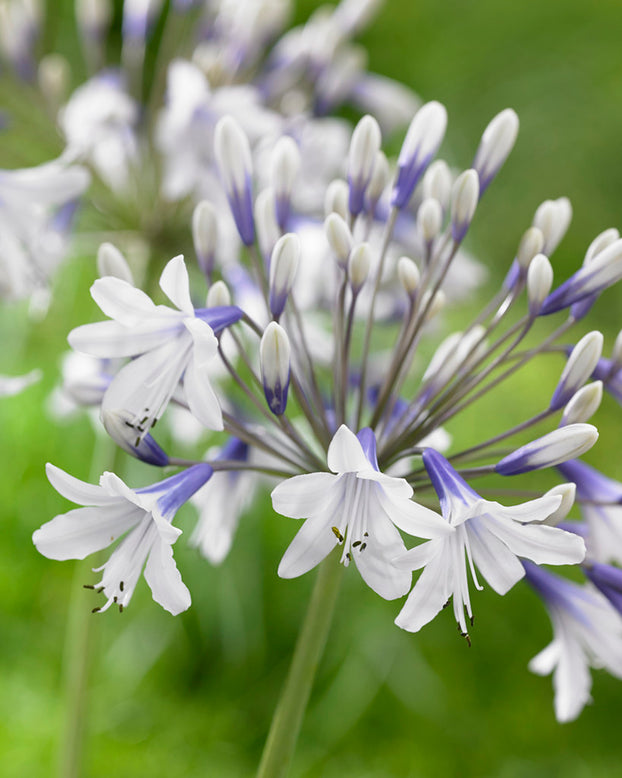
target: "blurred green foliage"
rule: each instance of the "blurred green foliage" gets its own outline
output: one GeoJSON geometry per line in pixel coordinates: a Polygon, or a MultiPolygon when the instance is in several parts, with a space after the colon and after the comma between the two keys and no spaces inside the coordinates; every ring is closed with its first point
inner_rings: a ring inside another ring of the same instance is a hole
{"type": "MultiPolygon", "coordinates": [[[[391,624],[399,605],[380,601],[353,573],[348,573],[294,764],[293,778],[469,777],[474,778],[606,778],[618,774],[621,755],[617,725],[622,689],[618,681],[594,671],[594,704],[574,723],[560,727],[553,718],[551,681],[529,674],[526,662],[550,640],[549,621],[536,598],[520,584],[503,599],[488,590],[474,595],[475,623],[469,650],[447,611],[415,637],[402,632],[391,624]]],[[[575,208],[575,222],[553,261],[557,279],[565,278],[581,260],[588,242],[603,228],[620,225],[622,198],[622,55],[619,42],[622,9],[616,0],[590,4],[577,0],[518,3],[390,0],[364,37],[371,69],[407,82],[425,99],[443,100],[451,116],[445,153],[455,165],[468,166],[485,123],[506,105],[517,109],[522,123],[518,146],[482,203],[469,245],[488,266],[493,283],[505,273],[521,234],[541,200],[568,194],[575,208]]],[[[174,554],[194,600],[190,612],[174,619],[153,603],[142,581],[127,612],[88,617],[91,629],[85,776],[251,776],[257,763],[312,582],[312,576],[281,582],[276,575],[277,562],[295,530],[294,522],[271,515],[267,494],[246,514],[231,556],[215,570],[179,541],[174,554]]],[[[46,379],[21,396],[1,401],[0,568],[3,638],[0,644],[0,773],[6,778],[46,778],[54,773],[64,710],[62,666],[69,609],[91,609],[93,594],[85,591],[71,601],[75,563],[55,563],[39,557],[31,542],[32,530],[69,506],[46,484],[42,463],[51,461],[83,479],[94,476],[89,458],[95,434],[84,417],[59,426],[51,421],[45,408],[68,330],[95,315],[87,290],[95,274],[92,256],[81,256],[58,275],[52,307],[45,321],[28,323],[23,306],[5,307],[0,311],[0,372],[19,373],[41,365],[46,379]]],[[[456,432],[458,443],[476,441],[539,409],[542,385],[552,389],[562,365],[552,360],[473,410],[456,432]]],[[[61,150],[26,91],[13,127],[1,136],[0,162],[7,167],[33,164],[61,150]]],[[[622,480],[619,452],[620,409],[607,397],[599,418],[603,441],[589,459],[622,480]]],[[[606,330],[608,349],[620,322],[620,289],[605,293],[589,322],[606,330]]],[[[55,28],[49,32],[74,59],[76,42],[65,2],[58,4],[55,28]]],[[[125,467],[130,483],[145,483],[152,477],[147,468],[131,463],[125,467]]],[[[296,20],[305,19],[318,3],[307,0],[297,3],[296,20]]],[[[194,520],[189,509],[179,517],[182,528],[189,531],[194,520]]],[[[83,565],[78,571],[87,584],[93,577],[83,565]]],[[[460,313],[449,323],[464,326],[460,313]]],[[[8,111],[9,92],[0,91],[8,111]]]]}

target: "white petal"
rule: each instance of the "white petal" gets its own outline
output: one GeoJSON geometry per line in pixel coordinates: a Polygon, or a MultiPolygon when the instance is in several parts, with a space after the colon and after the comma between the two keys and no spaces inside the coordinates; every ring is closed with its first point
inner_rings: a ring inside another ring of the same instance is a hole
{"type": "Polygon", "coordinates": [[[273,508],[279,514],[292,518],[305,518],[322,513],[328,500],[333,498],[334,492],[333,488],[337,483],[339,478],[333,474],[327,473],[312,473],[292,477],[278,484],[271,493],[273,508]]]}
{"type": "Polygon", "coordinates": [[[40,380],[42,376],[42,371],[35,369],[24,375],[20,376],[0,376],[0,396],[11,396],[17,394],[30,385],[40,380]]]}
{"type": "Polygon", "coordinates": [[[428,538],[436,538],[451,534],[455,529],[437,513],[409,499],[393,499],[393,495],[383,492],[380,501],[382,508],[396,526],[413,537],[428,538]]]}
{"type": "Polygon", "coordinates": [[[74,559],[82,559],[92,553],[108,546],[121,535],[138,523],[145,513],[125,502],[104,508],[98,507],[79,508],[57,516],[33,533],[33,542],[41,554],[51,559],[61,560],[74,559]]]}
{"type": "Polygon", "coordinates": [[[337,473],[364,471],[373,469],[363,450],[357,436],[344,425],[341,425],[335,434],[328,448],[327,457],[328,467],[332,472],[337,473]]]}
{"type": "Polygon", "coordinates": [[[585,543],[579,536],[554,527],[549,527],[545,525],[522,525],[500,516],[496,516],[485,523],[487,528],[502,541],[514,554],[531,560],[537,564],[576,564],[582,561],[585,556],[585,543]]]}
{"type": "Polygon", "coordinates": [[[173,553],[171,545],[159,538],[154,543],[149,554],[144,571],[144,577],[152,592],[153,599],[164,608],[175,616],[190,607],[191,601],[190,593],[182,580],[173,558],[173,553]]]}
{"type": "Polygon", "coordinates": [[[50,482],[54,489],[67,499],[77,504],[89,506],[108,505],[119,501],[117,497],[111,496],[104,491],[101,486],[88,483],[74,477],[50,463],[46,463],[46,474],[50,482]]]}
{"type": "Polygon", "coordinates": [[[68,342],[75,350],[98,357],[125,357],[139,355],[160,346],[168,340],[179,335],[181,324],[179,318],[169,320],[158,317],[144,320],[129,329],[115,321],[106,321],[83,325],[74,329],[69,333],[68,342]]]}
{"type": "Polygon", "coordinates": [[[338,542],[336,537],[331,528],[331,521],[326,519],[326,515],[320,515],[306,520],[287,549],[279,565],[278,575],[283,578],[291,578],[299,576],[309,571],[327,556],[338,542]]]}
{"type": "Polygon", "coordinates": [[[412,571],[420,569],[426,566],[439,552],[439,543],[433,541],[423,543],[407,551],[394,560],[393,560],[396,565],[412,571]]]}
{"type": "Polygon", "coordinates": [[[405,552],[405,548],[400,535],[389,519],[378,514],[373,516],[373,525],[371,523],[372,515],[367,525],[373,528],[366,540],[366,546],[362,551],[360,546],[351,549],[352,556],[362,577],[369,587],[386,600],[391,600],[403,596],[409,591],[412,581],[412,575],[411,571],[395,566],[391,561],[405,552]]]}
{"type": "Polygon", "coordinates": [[[128,327],[132,327],[140,322],[144,316],[153,316],[157,308],[149,296],[126,281],[110,276],[96,280],[91,288],[91,295],[104,314],[110,318],[128,327]]]}
{"type": "Polygon", "coordinates": [[[184,388],[189,409],[196,418],[210,430],[223,430],[222,411],[217,397],[211,385],[206,366],[199,366],[194,356],[186,370],[184,377],[184,388]]]}
{"type": "MultiPolygon", "coordinates": [[[[442,609],[449,598],[451,591],[448,583],[451,576],[445,568],[447,563],[443,558],[443,554],[439,553],[436,557],[430,561],[424,569],[402,609],[395,620],[397,626],[411,632],[416,632],[433,619],[442,609]]],[[[442,551],[439,545],[438,552],[442,551]]]]}
{"type": "Polygon", "coordinates": [[[515,506],[503,506],[497,503],[489,503],[489,505],[494,505],[494,511],[495,515],[501,515],[519,522],[523,523],[544,521],[547,518],[559,508],[562,499],[560,495],[547,495],[515,506]]]}
{"type": "Polygon", "coordinates": [[[577,641],[571,638],[563,641],[558,664],[553,677],[553,683],[555,691],[555,710],[557,721],[566,722],[576,719],[586,704],[591,701],[591,692],[592,681],[588,661],[577,641]]]}
{"type": "Polygon", "coordinates": [[[490,586],[500,595],[506,594],[525,574],[524,568],[514,553],[500,540],[491,533],[471,522],[468,526],[468,533],[472,555],[474,563],[490,586]]]}
{"type": "Polygon", "coordinates": [[[184,324],[186,328],[192,336],[194,352],[194,357],[198,364],[202,366],[211,361],[218,354],[218,341],[213,332],[212,328],[205,322],[199,319],[193,317],[184,319],[184,324]]]}
{"type": "Polygon", "coordinates": [[[560,644],[558,640],[554,640],[534,657],[529,661],[528,669],[532,672],[539,675],[547,675],[551,673],[559,661],[560,653],[560,644]]]}
{"type": "Polygon", "coordinates": [[[161,288],[167,296],[181,311],[190,316],[194,316],[194,309],[191,301],[189,289],[189,279],[183,256],[179,255],[169,261],[162,272],[159,283],[161,288]]]}

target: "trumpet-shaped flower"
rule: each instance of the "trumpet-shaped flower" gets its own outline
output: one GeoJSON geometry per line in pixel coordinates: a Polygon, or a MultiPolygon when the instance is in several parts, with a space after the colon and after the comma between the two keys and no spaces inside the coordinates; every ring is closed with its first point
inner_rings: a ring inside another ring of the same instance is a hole
{"type": "Polygon", "coordinates": [[[554,640],[529,663],[529,669],[540,676],[552,673],[555,693],[555,713],[558,720],[564,722],[573,720],[579,715],[585,704],[591,701],[590,691],[592,684],[589,667],[604,668],[617,677],[622,679],[622,620],[614,608],[601,593],[590,587],[577,585],[529,563],[525,563],[526,579],[542,598],[548,610],[553,626],[554,640]]]}
{"type": "Polygon", "coordinates": [[[312,569],[338,544],[343,546],[341,561],[346,566],[353,560],[366,583],[384,599],[393,599],[404,595],[411,584],[411,571],[395,567],[392,560],[406,550],[398,528],[415,537],[436,538],[452,533],[451,527],[445,525],[437,514],[411,500],[413,489],[404,479],[392,477],[379,472],[376,457],[376,442],[372,430],[365,428],[355,435],[343,424],[335,434],[328,449],[327,460],[330,473],[314,473],[295,476],[279,484],[272,492],[273,508],[282,515],[306,520],[283,556],[277,573],[284,578],[296,577],[312,569]]]}
{"type": "Polygon", "coordinates": [[[530,524],[542,521],[560,507],[561,496],[547,495],[516,506],[505,507],[495,502],[484,500],[467,484],[442,455],[428,448],[423,455],[423,461],[440,501],[443,517],[455,530],[452,534],[421,545],[407,552],[398,563],[410,570],[424,568],[395,624],[414,633],[434,618],[452,596],[454,616],[463,634],[467,636],[466,613],[471,621],[473,617],[470,599],[467,571],[467,560],[475,586],[481,589],[475,570],[476,566],[484,578],[497,593],[504,594],[526,574],[518,557],[525,557],[538,563],[557,564],[579,563],[585,556],[585,546],[581,537],[557,528],[530,524]]]}
{"type": "Polygon", "coordinates": [[[221,409],[209,379],[212,361],[217,354],[218,344],[214,333],[241,319],[242,311],[234,306],[194,309],[190,297],[187,271],[181,255],[168,262],[160,278],[160,287],[178,309],[154,304],[146,294],[121,279],[110,277],[98,279],[92,287],[92,295],[100,307],[113,320],[85,325],[73,330],[69,336],[69,343],[79,351],[99,357],[138,357],[122,368],[112,381],[102,399],[102,420],[123,417],[124,425],[113,425],[107,430],[127,449],[128,441],[137,446],[163,412],[182,377],[187,402],[192,413],[209,429],[222,429],[221,409]],[[125,430],[127,438],[120,434],[125,430]]]}
{"type": "Polygon", "coordinates": [[[57,516],[33,533],[33,542],[42,555],[58,560],[81,559],[108,546],[118,539],[122,539],[106,563],[95,571],[103,571],[101,580],[94,588],[105,593],[106,603],[98,611],[106,610],[113,602],[122,608],[128,605],[142,570],[156,602],[174,615],[188,608],[192,600],[173,560],[172,545],[182,532],[170,524],[176,512],[211,476],[212,468],[205,462],[146,488],[133,490],[114,474],[107,471],[101,476],[99,486],[80,481],[49,463],[46,467],[48,478],[56,490],[69,500],[85,506],[57,516]]]}

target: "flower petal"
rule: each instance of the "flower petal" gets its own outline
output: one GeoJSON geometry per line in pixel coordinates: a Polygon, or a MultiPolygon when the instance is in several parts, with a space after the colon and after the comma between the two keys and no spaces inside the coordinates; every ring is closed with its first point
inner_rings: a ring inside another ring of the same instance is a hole
{"type": "Polygon", "coordinates": [[[273,507],[276,512],[284,516],[298,519],[313,516],[323,512],[327,501],[333,497],[333,488],[340,478],[332,473],[312,473],[292,477],[278,484],[271,493],[273,507]]]}
{"type": "Polygon", "coordinates": [[[582,538],[576,535],[557,528],[544,525],[525,525],[516,523],[502,516],[491,516],[487,526],[493,534],[501,540],[514,554],[531,560],[537,564],[549,564],[553,565],[570,564],[576,564],[582,561],[585,556],[585,544],[582,538]]]}
{"type": "Polygon", "coordinates": [[[220,404],[210,382],[207,365],[198,363],[194,355],[185,372],[183,383],[189,409],[196,418],[209,429],[220,430],[224,428],[220,404]]]}
{"type": "Polygon", "coordinates": [[[437,553],[428,563],[419,578],[402,609],[395,620],[396,626],[411,632],[416,632],[433,619],[442,609],[452,593],[450,588],[451,574],[444,567],[445,563],[443,559],[442,548],[445,544],[439,541],[436,549],[437,553]]]}
{"type": "Polygon", "coordinates": [[[291,578],[299,576],[309,571],[322,561],[338,543],[337,539],[331,528],[331,522],[326,520],[325,515],[319,515],[306,520],[294,538],[282,558],[278,568],[278,575],[283,578],[291,578]]]}
{"type": "Polygon", "coordinates": [[[474,563],[490,586],[500,595],[506,594],[525,574],[525,570],[515,554],[500,540],[492,533],[480,526],[474,521],[469,524],[469,542],[474,563]]]}
{"type": "Polygon", "coordinates": [[[329,469],[335,473],[339,473],[365,471],[370,471],[375,472],[365,454],[360,442],[355,434],[342,424],[335,434],[329,446],[327,454],[327,460],[329,469]]]}
{"type": "Polygon", "coordinates": [[[405,546],[398,531],[388,518],[383,517],[382,514],[374,514],[373,530],[366,539],[365,548],[361,545],[352,549],[352,556],[363,579],[372,590],[385,599],[390,600],[404,596],[410,589],[412,582],[412,571],[393,565],[392,560],[405,552],[405,546]]]}
{"type": "Polygon", "coordinates": [[[88,483],[74,477],[50,463],[46,463],[46,474],[51,484],[57,492],[67,499],[80,505],[91,506],[101,506],[119,502],[118,498],[106,493],[101,486],[88,483]]]}
{"type": "Polygon", "coordinates": [[[189,316],[194,316],[194,309],[191,301],[189,289],[189,278],[183,255],[178,255],[169,261],[162,272],[159,283],[161,288],[168,298],[182,311],[189,316]]]}
{"type": "Polygon", "coordinates": [[[127,327],[132,327],[146,317],[153,316],[156,310],[156,306],[147,294],[126,281],[113,276],[106,276],[95,281],[91,288],[91,295],[104,314],[110,318],[127,327]]]}
{"type": "Polygon", "coordinates": [[[181,325],[178,318],[168,320],[157,317],[144,320],[129,329],[115,321],[104,321],[80,326],[74,329],[69,333],[68,342],[76,351],[103,358],[136,356],[158,347],[165,343],[168,339],[175,338],[179,333],[181,325]]]}
{"type": "Polygon", "coordinates": [[[152,592],[153,599],[171,614],[176,615],[188,609],[191,603],[191,596],[181,577],[174,560],[172,545],[159,537],[153,544],[145,566],[144,577],[152,592]]]}

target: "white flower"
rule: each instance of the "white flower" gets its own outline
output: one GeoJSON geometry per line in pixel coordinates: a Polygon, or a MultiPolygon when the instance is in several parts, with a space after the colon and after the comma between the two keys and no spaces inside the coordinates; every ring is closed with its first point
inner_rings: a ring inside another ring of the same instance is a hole
{"type": "Polygon", "coordinates": [[[124,417],[128,440],[118,441],[125,446],[131,436],[137,444],[163,412],[182,377],[185,394],[190,410],[207,428],[222,430],[222,416],[220,406],[209,380],[210,364],[216,355],[218,346],[212,327],[218,330],[238,320],[243,313],[235,306],[194,310],[190,297],[187,272],[182,256],[177,256],[167,264],[160,278],[160,287],[178,309],[154,304],[146,294],[121,279],[108,277],[97,280],[90,291],[103,312],[114,320],[80,326],[69,334],[69,342],[76,350],[99,357],[137,357],[118,372],[104,396],[101,411],[104,424],[109,416],[124,417]]]}
{"type": "Polygon", "coordinates": [[[312,569],[338,544],[344,545],[341,562],[347,566],[353,558],[365,582],[385,599],[393,599],[404,595],[410,586],[411,572],[394,566],[392,560],[406,549],[397,528],[417,537],[437,537],[451,533],[451,528],[443,523],[437,514],[411,500],[413,490],[404,479],[392,477],[379,472],[375,458],[375,439],[372,431],[366,428],[356,435],[343,424],[335,434],[328,449],[327,460],[331,473],[315,473],[295,476],[279,484],[272,492],[273,507],[280,515],[307,519],[282,557],[278,572],[281,577],[289,578],[298,576],[312,569]]]}
{"type": "Polygon", "coordinates": [[[113,603],[123,608],[129,603],[142,570],[156,602],[174,615],[190,607],[190,596],[173,561],[172,546],[182,532],[170,524],[180,506],[210,478],[213,469],[203,462],[148,488],[132,490],[112,472],[102,474],[99,485],[93,485],[79,480],[50,464],[46,466],[47,475],[54,488],[67,499],[85,506],[57,516],[33,533],[33,543],[45,557],[58,560],[81,559],[104,548],[124,536],[106,563],[96,571],[104,570],[101,580],[94,588],[103,591],[107,601],[98,611],[106,610],[113,603]]]}
{"type": "Polygon", "coordinates": [[[554,635],[553,641],[529,662],[529,670],[542,676],[553,672],[556,718],[562,722],[574,720],[579,714],[586,703],[591,702],[590,692],[592,684],[589,667],[604,668],[618,678],[622,678],[622,618],[601,593],[589,586],[581,586],[554,575],[531,564],[525,563],[526,579],[543,598],[552,622],[554,635]]]}
{"type": "Polygon", "coordinates": [[[585,554],[585,546],[581,537],[554,527],[526,524],[544,520],[560,506],[561,496],[547,495],[520,505],[507,507],[483,499],[469,487],[443,456],[431,448],[423,453],[423,461],[440,500],[443,516],[455,530],[451,535],[425,543],[407,552],[398,563],[409,570],[425,568],[396,620],[396,625],[414,633],[434,618],[453,596],[453,611],[462,633],[467,636],[466,614],[472,620],[467,571],[467,560],[476,588],[481,589],[476,576],[475,566],[496,592],[503,595],[526,574],[518,557],[524,557],[537,563],[556,564],[571,564],[581,562],[585,554]]]}

